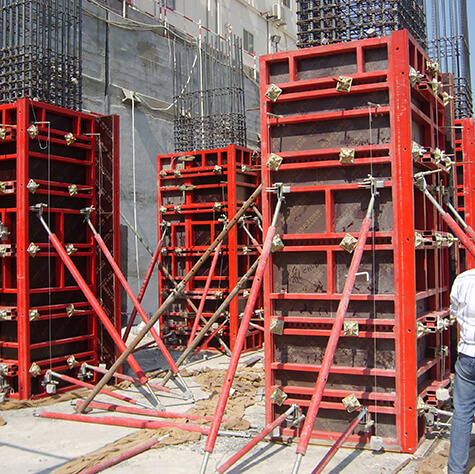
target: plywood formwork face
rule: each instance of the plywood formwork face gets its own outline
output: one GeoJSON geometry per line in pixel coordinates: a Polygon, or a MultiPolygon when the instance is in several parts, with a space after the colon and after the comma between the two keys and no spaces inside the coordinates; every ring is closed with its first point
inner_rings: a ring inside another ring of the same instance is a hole
{"type": "MultiPolygon", "coordinates": [[[[305,410],[309,405],[352,256],[339,245],[347,233],[357,239],[371,196],[363,181],[370,175],[379,181],[371,233],[367,240],[345,320],[348,325],[341,335],[312,436],[320,440],[336,439],[355,415],[345,411],[341,400],[352,393],[368,408],[375,426],[366,431],[359,429],[349,439],[351,443],[368,443],[372,435],[382,437],[387,448],[413,452],[424,433],[424,420],[418,409],[418,402],[435,403],[435,389],[448,384],[450,368],[446,348],[449,344],[449,330],[436,330],[437,323],[448,319],[449,287],[449,236],[445,225],[434,208],[414,185],[413,174],[419,171],[441,170],[427,178],[431,190],[437,194],[438,186],[447,186],[451,179],[446,167],[436,163],[436,149],[445,150],[453,146],[451,134],[444,126],[451,123],[442,100],[442,91],[434,93],[430,81],[441,78],[429,71],[426,55],[406,31],[398,31],[387,37],[336,44],[265,56],[261,60],[262,137],[263,165],[274,152],[284,160],[277,170],[263,166],[262,180],[265,187],[282,182],[287,192],[277,230],[286,247],[272,254],[264,284],[267,419],[273,420],[295,401],[305,410]],[[340,75],[352,79],[348,93],[337,90],[340,75]],[[276,101],[268,99],[265,94],[272,83],[282,90],[276,101]],[[281,406],[270,399],[276,388],[282,390],[287,397],[281,406]],[[409,79],[410,67],[424,76],[412,86],[409,79]],[[412,154],[416,142],[424,151],[412,154]],[[345,157],[345,149],[352,150],[350,158],[345,157]]],[[[264,222],[268,227],[274,203],[272,195],[267,192],[263,201],[264,222]]],[[[282,436],[299,434],[298,430],[283,427],[282,436]]]]}
{"type": "Polygon", "coordinates": [[[26,99],[21,99],[14,103],[0,106],[0,124],[6,135],[0,142],[1,181],[5,191],[0,194],[0,218],[7,231],[2,237],[2,247],[6,252],[1,261],[1,279],[0,302],[2,313],[0,324],[0,363],[4,384],[8,385],[9,396],[24,399],[45,394],[45,388],[41,383],[46,369],[75,374],[75,366],[83,362],[108,362],[115,357],[115,349],[108,342],[94,312],[71,275],[50,243],[46,232],[31,207],[38,203],[47,203],[44,213],[46,223],[65,246],[69,246],[72,260],[91,289],[104,303],[109,316],[120,331],[120,297],[114,282],[100,264],[93,237],[85,223],[80,209],[92,206],[96,208],[97,223],[103,229],[115,258],[119,260],[118,229],[118,118],[97,117],[26,99]],[[78,363],[67,362],[72,355],[78,363]],[[36,365],[38,373],[30,373],[36,365]]]}
{"type": "MultiPolygon", "coordinates": [[[[249,149],[231,145],[226,148],[164,155],[158,155],[158,195],[157,199],[158,209],[159,235],[164,237],[160,260],[166,270],[176,282],[180,282],[220,233],[226,221],[231,219],[256,188],[260,177],[260,156],[249,149]]],[[[260,221],[255,211],[249,211],[243,223],[257,242],[253,243],[240,224],[232,228],[222,246],[208,292],[204,294],[212,263],[212,258],[205,262],[190,282],[183,294],[176,299],[162,319],[162,334],[169,347],[182,347],[187,345],[197,310],[204,295],[203,316],[209,319],[259,255],[255,244],[261,242],[260,221]]],[[[216,325],[225,344],[232,350],[238,331],[240,314],[244,311],[247,294],[241,290],[216,325]]],[[[166,273],[160,271],[159,278],[160,303],[165,300],[175,286],[166,273]]],[[[262,347],[263,331],[254,327],[250,330],[246,344],[246,350],[262,347]]],[[[214,338],[203,344],[203,348],[220,348],[220,342],[214,338]]],[[[253,321],[258,327],[263,327],[261,311],[257,311],[253,321]]],[[[260,300],[255,308],[263,309],[260,300]]]]}

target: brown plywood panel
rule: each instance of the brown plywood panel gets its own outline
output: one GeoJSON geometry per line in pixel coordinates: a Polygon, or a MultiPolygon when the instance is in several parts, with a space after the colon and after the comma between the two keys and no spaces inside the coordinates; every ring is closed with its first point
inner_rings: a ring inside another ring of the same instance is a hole
{"type": "MultiPolygon", "coordinates": [[[[339,341],[333,360],[333,365],[338,366],[391,369],[395,369],[395,349],[394,340],[390,339],[383,339],[369,342],[367,339],[353,337],[349,338],[342,337],[339,341]]],[[[321,336],[305,336],[283,335],[274,337],[275,351],[275,360],[284,363],[317,364],[322,363],[327,344],[328,338],[321,336]]]]}
{"type": "Polygon", "coordinates": [[[278,252],[274,254],[274,283],[276,291],[282,289],[290,293],[323,293],[327,291],[327,273],[326,254],[323,252],[303,252],[278,252]]]}
{"type": "MultiPolygon", "coordinates": [[[[359,232],[368,207],[371,195],[369,189],[355,189],[353,190],[344,190],[334,192],[334,199],[335,232],[341,233],[342,232],[359,232]]],[[[379,190],[379,195],[376,199],[373,212],[374,218],[374,231],[392,231],[393,227],[393,208],[391,188],[384,188],[379,190]]]]}
{"type": "MultiPolygon", "coordinates": [[[[318,322],[318,318],[334,318],[340,301],[310,300],[276,300],[274,304],[275,308],[275,316],[290,317],[314,317],[318,322]]],[[[365,318],[394,319],[394,304],[390,301],[356,301],[352,300],[349,304],[346,316],[353,318],[365,318]]]]}
{"type": "MultiPolygon", "coordinates": [[[[330,373],[325,388],[329,389],[353,391],[360,391],[384,393],[390,393],[395,391],[395,377],[377,377],[364,375],[344,374],[334,374],[330,373]]],[[[283,386],[294,386],[309,388],[314,388],[317,378],[319,372],[290,371],[285,370],[275,370],[275,384],[283,386]]]]}
{"type": "Polygon", "coordinates": [[[287,60],[281,62],[271,63],[269,66],[269,78],[271,83],[281,83],[289,81],[289,64],[287,60]]]}
{"type": "Polygon", "coordinates": [[[285,201],[285,205],[279,216],[277,228],[285,234],[326,233],[325,208],[325,196],[323,192],[308,192],[306,193],[290,193],[286,195],[285,201]]]}
{"type": "MultiPolygon", "coordinates": [[[[291,185],[333,185],[360,182],[366,179],[370,173],[373,177],[390,179],[391,173],[390,164],[380,164],[352,166],[338,166],[326,168],[314,168],[307,166],[303,161],[301,169],[292,169],[288,170],[280,168],[276,173],[274,171],[275,181],[291,185]]],[[[334,161],[339,161],[337,156],[334,161]]],[[[284,163],[289,161],[285,159],[284,163]]],[[[380,190],[384,193],[386,191],[380,190]]]]}
{"type": "Polygon", "coordinates": [[[368,145],[373,144],[390,144],[391,136],[389,117],[385,116],[373,117],[372,126],[372,137],[370,141],[369,122],[368,117],[363,117],[340,120],[331,120],[283,125],[272,127],[271,133],[272,137],[271,142],[273,152],[277,153],[282,152],[311,150],[316,149],[337,148],[368,145]]]}
{"type": "MultiPolygon", "coordinates": [[[[359,272],[366,272],[370,275],[368,282],[365,275],[361,275],[357,276],[352,293],[357,294],[394,294],[394,272],[393,253],[389,250],[379,250],[374,252],[370,251],[364,251],[358,271],[359,272]]],[[[352,257],[352,254],[343,251],[336,254],[336,282],[337,292],[342,292],[347,279],[348,272],[352,257]]]]}
{"type": "Polygon", "coordinates": [[[388,56],[387,45],[383,45],[378,48],[372,48],[364,49],[364,66],[365,72],[370,72],[386,70],[388,69],[388,56]]]}
{"type": "Polygon", "coordinates": [[[370,93],[348,94],[327,97],[327,96],[315,99],[309,98],[301,100],[276,102],[271,105],[271,112],[278,115],[291,116],[340,111],[360,109],[368,109],[368,102],[376,103],[385,106],[389,105],[389,96],[388,91],[375,91],[370,93]]]}
{"type": "Polygon", "coordinates": [[[349,52],[340,53],[329,55],[324,55],[307,58],[298,59],[297,65],[298,71],[298,79],[303,80],[316,79],[335,76],[353,74],[357,74],[356,51],[351,51],[349,52]]]}

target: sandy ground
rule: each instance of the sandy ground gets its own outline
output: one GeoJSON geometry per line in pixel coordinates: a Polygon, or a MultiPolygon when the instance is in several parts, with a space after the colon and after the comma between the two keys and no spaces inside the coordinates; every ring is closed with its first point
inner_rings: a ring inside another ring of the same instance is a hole
{"type": "MultiPolygon", "coordinates": [[[[49,473],[58,469],[58,473],[75,472],[65,470],[64,466],[72,459],[91,453],[138,430],[131,428],[98,425],[42,418],[33,415],[40,411],[48,411],[73,413],[72,401],[57,403],[51,406],[0,411],[0,415],[6,424],[0,426],[0,473],[49,473]]],[[[401,473],[437,474],[446,472],[448,445],[447,436],[437,436],[424,441],[415,455],[341,448],[325,470],[326,474],[349,473],[366,473],[370,474],[401,473]]],[[[159,473],[182,474],[199,473],[203,458],[206,435],[183,444],[165,446],[161,445],[107,470],[112,473],[159,473]]],[[[263,441],[227,472],[265,474],[290,473],[294,464],[296,444],[287,445],[263,441]]],[[[199,375],[184,378],[194,395],[195,401],[206,404],[211,392],[203,390],[203,383],[213,386],[213,377],[206,375],[227,368],[228,357],[212,355],[186,367],[188,371],[199,375]]],[[[243,438],[219,437],[210,459],[207,472],[211,473],[250,440],[243,438]]],[[[264,402],[260,390],[255,389],[244,413],[244,420],[250,421],[250,432],[258,432],[264,428],[264,402]]],[[[167,407],[167,411],[181,413],[189,410],[193,403],[179,396],[179,390],[171,383],[173,394],[160,395],[160,400],[167,407]]],[[[302,463],[299,473],[307,474],[311,472],[328,450],[328,447],[310,445],[302,463]]],[[[165,366],[160,354],[154,349],[141,352],[139,360],[145,370],[153,370],[165,366]]],[[[121,391],[145,403],[150,403],[147,392],[140,393],[134,386],[121,391]]],[[[262,362],[257,362],[249,372],[262,372],[262,362]]],[[[96,400],[117,403],[110,397],[99,395],[96,400]]],[[[240,359],[243,363],[250,358],[251,354],[246,354],[240,359]]],[[[475,466],[475,453],[472,453],[471,466],[475,466]]],[[[260,384],[254,380],[255,388],[260,384]]],[[[159,378],[152,381],[159,383],[159,378]]],[[[252,393],[244,387],[244,391],[252,393]]]]}

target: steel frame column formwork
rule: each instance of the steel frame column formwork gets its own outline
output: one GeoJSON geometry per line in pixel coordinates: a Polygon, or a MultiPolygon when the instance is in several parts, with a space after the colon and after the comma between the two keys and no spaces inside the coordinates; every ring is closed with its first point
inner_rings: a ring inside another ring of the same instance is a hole
{"type": "MultiPolygon", "coordinates": [[[[368,409],[371,422],[349,437],[349,443],[380,443],[390,449],[414,452],[424,432],[423,405],[438,403],[434,392],[450,383],[449,342],[449,247],[454,240],[434,207],[414,185],[413,173],[430,170],[429,187],[436,195],[451,182],[449,159],[441,151],[453,149],[452,104],[445,106],[441,78],[433,70],[426,54],[405,29],[387,36],[273,54],[261,58],[261,117],[263,186],[268,187],[278,182],[287,187],[285,212],[277,227],[284,246],[272,255],[264,280],[266,399],[267,424],[296,402],[306,413],[348,273],[351,256],[370,198],[370,191],[363,186],[369,174],[380,184],[370,231],[344,323],[311,438],[336,441],[354,417],[341,402],[353,394],[368,409]]],[[[263,195],[264,233],[269,224],[273,203],[270,195],[263,195]]],[[[282,426],[281,436],[299,436],[299,429],[282,426]]]]}
{"type": "MultiPolygon", "coordinates": [[[[82,362],[110,364],[116,358],[116,349],[85,297],[54,249],[31,207],[42,202],[47,203],[45,218],[60,240],[92,292],[102,301],[104,310],[120,332],[120,289],[99,255],[92,235],[81,214],[82,207],[96,207],[96,223],[116,260],[120,262],[119,218],[118,117],[112,116],[104,117],[81,113],[28,99],[20,99],[14,103],[0,106],[0,214],[1,226],[0,347],[0,369],[2,392],[12,397],[23,399],[46,394],[46,388],[41,384],[42,376],[49,369],[75,376],[75,367],[82,362]]],[[[64,384],[59,384],[58,391],[67,389],[64,384]]]]}
{"type": "MultiPolygon", "coordinates": [[[[457,210],[469,226],[473,229],[475,224],[475,164],[474,160],[475,152],[475,120],[471,118],[456,120],[456,153],[457,185],[457,210]]],[[[475,260],[471,254],[462,249],[460,256],[460,266],[459,271],[475,268],[475,260]]]]}
{"type": "MultiPolygon", "coordinates": [[[[176,282],[180,282],[230,219],[235,215],[241,205],[257,187],[260,175],[260,156],[252,150],[229,144],[227,148],[162,155],[158,155],[158,170],[157,193],[159,236],[168,228],[161,253],[161,263],[176,282]]],[[[191,280],[182,296],[176,300],[163,317],[161,327],[163,338],[170,347],[187,346],[201,299],[205,298],[200,327],[214,312],[250,267],[259,254],[259,250],[242,227],[246,226],[251,235],[260,242],[260,221],[255,211],[249,211],[239,224],[232,228],[222,246],[213,272],[213,262],[207,262],[191,280]]],[[[218,348],[223,344],[232,350],[238,331],[240,314],[244,310],[247,290],[243,289],[231,302],[228,309],[216,323],[216,328],[225,322],[218,339],[203,343],[202,348],[218,348]]],[[[164,272],[159,273],[160,305],[167,298],[174,285],[164,272]]],[[[251,328],[246,341],[245,350],[262,347],[263,331],[251,328]]],[[[257,309],[252,322],[263,327],[262,312],[257,309]]],[[[262,304],[259,297],[257,308],[261,308],[262,304]]]]}

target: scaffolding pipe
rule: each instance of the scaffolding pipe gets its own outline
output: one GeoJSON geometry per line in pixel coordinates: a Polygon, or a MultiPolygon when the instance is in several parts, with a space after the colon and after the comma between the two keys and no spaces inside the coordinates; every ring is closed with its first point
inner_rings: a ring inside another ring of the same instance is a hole
{"type": "Polygon", "coordinates": [[[150,440],[145,443],[135,447],[131,449],[121,453],[109,459],[107,459],[95,465],[81,471],[81,474],[95,474],[100,472],[108,468],[116,465],[120,463],[125,460],[142,453],[150,449],[164,439],[170,436],[170,434],[167,434],[159,438],[150,440]]]}
{"type": "Polygon", "coordinates": [[[372,214],[375,202],[376,193],[372,189],[372,194],[365,217],[363,221],[360,233],[349,269],[348,274],[334,321],[324,354],[323,360],[303,426],[296,452],[297,452],[292,474],[297,474],[303,456],[305,455],[321,402],[333,359],[337,346],[347,309],[349,304],[357,273],[360,264],[372,221],[372,214]]]}
{"type": "MultiPolygon", "coordinates": [[[[128,357],[162,315],[184,289],[188,283],[207,259],[236,223],[262,191],[262,185],[261,183],[220,233],[215,240],[199,259],[188,273],[164,302],[136,337],[126,349],[119,357],[102,379],[98,383],[93,391],[88,396],[84,404],[78,408],[79,413],[83,413],[87,406],[94,398],[102,387],[113,377],[113,375],[128,357]]],[[[121,345],[125,343],[119,338],[121,345]]]]}
{"type": "Polygon", "coordinates": [[[217,468],[216,472],[220,474],[224,473],[248,452],[271,432],[280,425],[298,408],[298,404],[293,404],[290,408],[271,423],[267,425],[265,429],[263,430],[256,436],[246,445],[227,461],[219,467],[217,468]]]}
{"type": "MultiPolygon", "coordinates": [[[[239,281],[231,292],[197,335],[190,345],[185,350],[176,362],[179,367],[196,348],[211,327],[219,318],[233,299],[239,292],[257,268],[259,261],[259,257],[252,265],[243,277],[239,281]]],[[[164,385],[169,381],[173,374],[170,370],[165,376],[162,382],[164,385]]]]}
{"type": "Polygon", "coordinates": [[[209,271],[207,279],[203,291],[197,313],[196,313],[191,333],[188,340],[188,345],[192,341],[196,333],[201,316],[203,311],[207,296],[215,271],[220,253],[222,244],[222,241],[216,248],[209,271]]]}
{"type": "MultiPolygon", "coordinates": [[[[129,414],[134,414],[144,416],[164,418],[183,419],[192,420],[194,421],[199,420],[212,421],[213,417],[181,413],[168,412],[146,408],[142,408],[121,406],[109,403],[99,402],[94,402],[94,401],[89,404],[89,408],[94,409],[94,408],[108,411],[129,414]]],[[[83,401],[77,401],[76,406],[82,405],[83,401]]]]}
{"type": "MultiPolygon", "coordinates": [[[[214,447],[229,396],[230,392],[244,344],[251,317],[254,309],[261,286],[264,272],[271,252],[273,240],[276,233],[276,222],[283,200],[282,194],[280,194],[276,206],[272,222],[268,230],[260,258],[255,277],[253,281],[248,299],[240,325],[235,344],[226,375],[223,384],[214,417],[205,447],[205,454],[200,473],[205,474],[210,454],[213,452],[214,447]]],[[[279,191],[282,192],[282,187],[279,191]]]]}
{"type": "Polygon", "coordinates": [[[340,436],[339,438],[312,472],[311,474],[320,474],[334,456],[338,450],[350,435],[357,426],[368,411],[367,407],[364,407],[357,416],[350,424],[340,436]]]}
{"type": "MultiPolygon", "coordinates": [[[[142,384],[146,384],[148,379],[133,355],[132,356],[113,324],[106,314],[93,293],[76,267],[57,237],[48,226],[43,217],[43,209],[46,205],[42,204],[38,204],[31,209],[37,211],[37,216],[48,234],[49,239],[58,253],[58,254],[85,296],[113,340],[117,347],[124,353],[128,352],[124,359],[126,359],[142,384]]],[[[106,383],[108,381],[118,369],[114,369],[106,383]]],[[[93,389],[97,394],[104,384],[98,389],[93,389]]]]}

